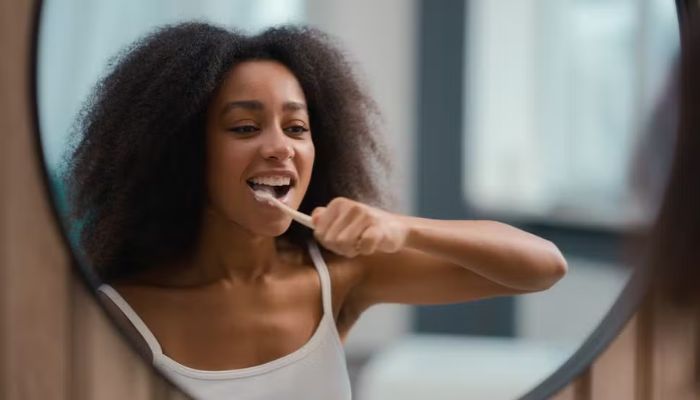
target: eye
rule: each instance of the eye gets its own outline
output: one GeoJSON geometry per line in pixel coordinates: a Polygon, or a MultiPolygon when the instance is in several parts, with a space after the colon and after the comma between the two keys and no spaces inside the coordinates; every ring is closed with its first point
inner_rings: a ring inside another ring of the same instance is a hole
{"type": "Polygon", "coordinates": [[[284,129],[287,133],[295,135],[301,135],[304,133],[309,131],[309,129],[302,125],[293,125],[284,129]]]}
{"type": "Polygon", "coordinates": [[[227,130],[239,134],[248,134],[253,133],[259,130],[258,126],[252,125],[243,125],[239,126],[233,127],[227,130]]]}

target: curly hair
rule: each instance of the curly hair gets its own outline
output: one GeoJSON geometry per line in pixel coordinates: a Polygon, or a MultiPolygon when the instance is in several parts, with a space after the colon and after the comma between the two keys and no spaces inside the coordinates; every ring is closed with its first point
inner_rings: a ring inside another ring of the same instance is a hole
{"type": "MultiPolygon", "coordinates": [[[[274,60],[286,66],[297,78],[306,97],[316,155],[309,187],[299,211],[310,213],[315,207],[325,205],[334,197],[342,196],[380,205],[386,202],[379,185],[390,169],[385,149],[376,128],[377,108],[358,82],[346,57],[324,33],[312,28],[287,26],[269,29],[255,36],[249,36],[204,23],[190,22],[162,27],[132,44],[118,55],[104,78],[97,84],[76,120],[73,145],[68,155],[64,178],[71,207],[70,218],[81,225],[79,244],[86,261],[103,280],[119,279],[191,254],[200,231],[205,201],[205,115],[208,106],[225,75],[235,64],[247,60],[274,60]]],[[[282,236],[299,247],[311,237],[311,232],[293,223],[282,236]]]]}

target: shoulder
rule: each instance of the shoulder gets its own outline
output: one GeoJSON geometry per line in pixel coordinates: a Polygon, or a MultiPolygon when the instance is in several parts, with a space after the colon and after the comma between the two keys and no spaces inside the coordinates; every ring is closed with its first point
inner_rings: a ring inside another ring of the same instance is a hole
{"type": "MultiPolygon", "coordinates": [[[[153,354],[145,339],[136,328],[120,307],[107,295],[101,291],[97,291],[97,296],[99,301],[103,306],[108,315],[110,316],[132,342],[136,347],[137,351],[145,358],[148,360],[152,360],[153,354]]],[[[118,291],[120,289],[113,289],[118,291]]]]}

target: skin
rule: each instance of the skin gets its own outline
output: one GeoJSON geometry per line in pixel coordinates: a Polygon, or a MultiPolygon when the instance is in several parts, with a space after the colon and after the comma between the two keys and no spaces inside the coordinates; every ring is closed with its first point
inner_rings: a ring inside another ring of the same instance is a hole
{"type": "MultiPolygon", "coordinates": [[[[315,154],[304,94],[294,75],[284,65],[271,61],[247,61],[232,68],[210,104],[207,116],[207,174],[208,196],[203,228],[195,254],[177,265],[163,266],[115,286],[157,337],[166,355],[194,369],[213,370],[244,368],[273,360],[299,349],[313,334],[322,316],[320,282],[308,254],[277,239],[293,221],[281,211],[254,200],[245,179],[263,170],[283,168],[294,172],[296,181],[288,200],[291,207],[298,208],[309,185],[315,154]]],[[[314,236],[323,247],[332,282],[334,319],[342,339],[363,311],[377,303],[433,304],[458,302],[544,290],[566,274],[566,261],[551,242],[495,221],[441,221],[394,214],[347,198],[337,198],[313,211],[314,236]]],[[[134,333],[147,354],[143,340],[134,333]]]]}

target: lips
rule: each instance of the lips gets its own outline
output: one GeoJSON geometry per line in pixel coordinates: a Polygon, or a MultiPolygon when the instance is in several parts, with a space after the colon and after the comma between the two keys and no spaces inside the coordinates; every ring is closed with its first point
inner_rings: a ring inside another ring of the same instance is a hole
{"type": "Polygon", "coordinates": [[[268,170],[266,171],[259,171],[246,180],[247,185],[254,191],[263,191],[272,195],[276,198],[281,199],[285,197],[295,185],[297,180],[296,175],[292,170],[268,170]]]}
{"type": "MultiPolygon", "coordinates": [[[[262,205],[266,207],[277,208],[265,202],[262,202],[257,199],[255,195],[255,190],[263,190],[273,194],[277,199],[284,203],[288,205],[291,199],[294,186],[292,185],[287,186],[286,189],[275,189],[268,187],[255,187],[256,185],[248,183],[248,186],[250,190],[250,193],[256,203],[262,205]],[[279,192],[276,190],[280,190],[279,192]]],[[[258,186],[264,186],[263,184],[258,186]]]]}
{"type": "Polygon", "coordinates": [[[273,195],[274,197],[279,198],[283,197],[289,192],[292,187],[292,184],[284,185],[285,184],[279,185],[271,185],[249,181],[247,181],[248,186],[255,191],[264,191],[273,195]]]}

